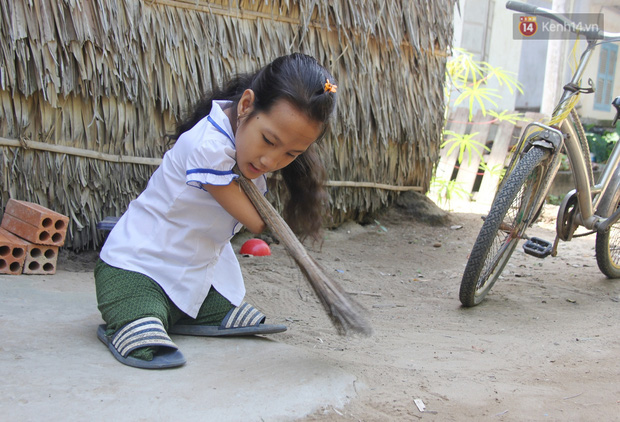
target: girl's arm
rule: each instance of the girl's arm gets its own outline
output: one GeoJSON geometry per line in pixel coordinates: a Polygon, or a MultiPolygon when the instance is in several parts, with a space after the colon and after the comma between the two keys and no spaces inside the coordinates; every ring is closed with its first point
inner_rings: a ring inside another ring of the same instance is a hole
{"type": "Polygon", "coordinates": [[[233,180],[229,185],[217,186],[218,185],[203,184],[203,188],[212,195],[221,206],[230,214],[254,234],[259,234],[265,229],[266,225],[256,209],[239,184],[233,180]]]}

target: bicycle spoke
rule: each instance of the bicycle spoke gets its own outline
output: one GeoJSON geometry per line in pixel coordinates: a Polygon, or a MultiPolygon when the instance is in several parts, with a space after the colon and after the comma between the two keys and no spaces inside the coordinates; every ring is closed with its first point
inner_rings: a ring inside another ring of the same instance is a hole
{"type": "Polygon", "coordinates": [[[510,233],[505,236],[501,237],[499,231],[492,245],[490,251],[490,256],[494,257],[495,259],[486,260],[477,284],[477,290],[482,287],[495,271],[504,256],[503,251],[510,247],[512,240],[514,239],[510,233]]]}
{"type": "Polygon", "coordinates": [[[480,289],[492,276],[499,264],[503,261],[505,256],[504,251],[511,246],[512,242],[519,237],[518,231],[525,218],[524,215],[528,208],[523,204],[523,198],[530,198],[531,184],[532,177],[529,177],[521,188],[516,197],[509,207],[503,222],[500,224],[499,229],[488,254],[489,258],[485,262],[479,279],[477,285],[477,289],[480,289]]]}

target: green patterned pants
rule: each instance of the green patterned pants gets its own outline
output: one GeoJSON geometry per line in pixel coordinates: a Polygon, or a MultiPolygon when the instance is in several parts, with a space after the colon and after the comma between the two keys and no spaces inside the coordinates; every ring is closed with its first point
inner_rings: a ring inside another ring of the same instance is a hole
{"type": "MultiPolygon", "coordinates": [[[[219,325],[228,312],[234,307],[229,301],[212,288],[202,305],[196,318],[191,318],[180,310],[169,298],[160,286],[152,279],[142,274],[113,267],[99,259],[94,271],[98,308],[107,326],[106,334],[111,335],[127,324],[141,318],[148,317],[155,317],[161,320],[166,330],[178,323],[186,325],[219,325]]],[[[146,360],[151,360],[156,348],[148,348],[136,349],[130,354],[134,357],[146,360]]]]}

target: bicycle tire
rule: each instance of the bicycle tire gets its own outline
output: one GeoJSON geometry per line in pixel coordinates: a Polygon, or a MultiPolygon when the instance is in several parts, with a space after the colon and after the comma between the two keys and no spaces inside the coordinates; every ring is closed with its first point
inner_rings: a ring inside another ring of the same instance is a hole
{"type": "MultiPolygon", "coordinates": [[[[609,278],[620,278],[620,221],[612,225],[609,230],[603,233],[596,233],[595,252],[598,266],[601,272],[609,278]]],[[[614,192],[608,197],[601,200],[603,209],[599,209],[600,215],[604,217],[609,217],[620,205],[620,190],[617,189],[620,184],[620,167],[615,172],[612,186],[609,187],[609,192],[614,192]]]]}
{"type": "Polygon", "coordinates": [[[459,298],[464,307],[471,307],[480,304],[497,280],[513,252],[525,229],[532,224],[538,209],[534,209],[542,189],[546,187],[545,169],[543,162],[551,152],[542,148],[531,148],[517,163],[496,195],[488,215],[484,222],[470,254],[461,282],[459,298]],[[511,227],[510,232],[505,231],[506,227],[511,227]],[[508,214],[509,221],[505,222],[508,214]]]}

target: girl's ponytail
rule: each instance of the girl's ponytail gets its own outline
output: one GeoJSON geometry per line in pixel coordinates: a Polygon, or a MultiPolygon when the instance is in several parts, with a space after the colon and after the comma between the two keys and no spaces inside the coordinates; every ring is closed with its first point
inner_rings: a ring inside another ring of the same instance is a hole
{"type": "Polygon", "coordinates": [[[289,165],[280,170],[289,195],[284,207],[283,216],[291,228],[302,240],[309,236],[315,241],[319,241],[324,221],[329,212],[329,197],[325,189],[325,185],[327,173],[319,156],[316,145],[312,144],[308,149],[289,165]]]}

